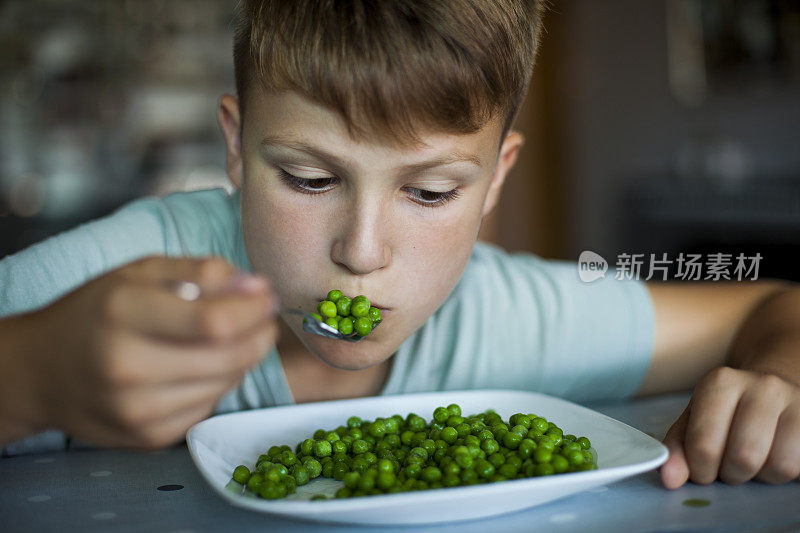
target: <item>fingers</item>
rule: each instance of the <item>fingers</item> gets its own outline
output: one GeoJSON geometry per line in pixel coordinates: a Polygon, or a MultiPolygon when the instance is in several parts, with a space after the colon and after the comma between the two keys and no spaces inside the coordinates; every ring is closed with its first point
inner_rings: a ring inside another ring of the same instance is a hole
{"type": "Polygon", "coordinates": [[[213,293],[225,286],[236,274],[236,270],[231,264],[224,260],[216,257],[198,258],[188,258],[152,256],[137,261],[121,269],[118,274],[128,279],[137,279],[144,280],[157,284],[166,285],[170,282],[190,281],[199,285],[203,293],[213,293]]]}
{"type": "Polygon", "coordinates": [[[773,446],[763,467],[756,479],[771,484],[782,484],[800,478],[800,446],[796,443],[800,443],[800,406],[795,404],[783,411],[778,421],[773,446]]]}
{"type": "Polygon", "coordinates": [[[740,484],[752,479],[761,469],[765,462],[772,446],[778,419],[786,404],[786,400],[780,387],[771,387],[766,385],[761,387],[750,387],[741,396],[733,418],[719,472],[719,477],[723,482],[731,484],[740,484]]]}
{"type": "Polygon", "coordinates": [[[232,278],[230,289],[189,301],[182,298],[167,286],[138,281],[134,281],[116,286],[109,295],[104,315],[110,322],[146,335],[170,340],[223,342],[232,340],[273,316],[277,307],[277,301],[265,281],[243,287],[238,278],[232,278]]]}
{"type": "Polygon", "coordinates": [[[726,443],[729,428],[741,394],[741,388],[736,379],[735,370],[723,367],[703,380],[696,389],[692,400],[694,407],[689,417],[685,439],[685,451],[692,481],[701,484],[710,484],[717,478],[726,443]]]}
{"type": "Polygon", "coordinates": [[[267,355],[277,340],[278,326],[273,320],[263,323],[234,341],[214,345],[180,344],[165,342],[127,332],[118,333],[112,339],[102,378],[111,390],[121,387],[134,387],[153,384],[189,382],[220,378],[231,378],[241,375],[267,355]]]}
{"type": "Polygon", "coordinates": [[[684,450],[684,443],[685,433],[692,405],[691,401],[679,417],[673,424],[668,431],[663,441],[664,445],[669,449],[669,456],[667,460],[660,468],[660,472],[663,485],[668,489],[673,490],[678,488],[686,482],[689,476],[689,468],[684,450]]]}

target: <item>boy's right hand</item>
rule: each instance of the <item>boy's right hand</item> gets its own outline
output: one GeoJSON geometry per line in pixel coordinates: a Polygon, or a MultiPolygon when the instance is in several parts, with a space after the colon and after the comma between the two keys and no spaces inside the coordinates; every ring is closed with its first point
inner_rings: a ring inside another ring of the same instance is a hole
{"type": "Polygon", "coordinates": [[[199,259],[151,257],[126,265],[84,285],[31,317],[39,338],[33,341],[32,375],[39,389],[37,403],[43,412],[42,422],[95,445],[158,448],[180,441],[188,428],[212,413],[220,398],[243,378],[244,374],[266,355],[275,342],[278,330],[276,320],[277,300],[265,278],[238,273],[231,265],[218,258],[199,259]],[[173,286],[181,281],[197,283],[201,290],[200,297],[190,302],[178,296],[173,286]]]}

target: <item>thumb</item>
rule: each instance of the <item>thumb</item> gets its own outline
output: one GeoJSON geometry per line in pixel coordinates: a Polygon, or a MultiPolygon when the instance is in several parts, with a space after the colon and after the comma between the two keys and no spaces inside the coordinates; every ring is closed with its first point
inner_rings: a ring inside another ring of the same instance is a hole
{"type": "Polygon", "coordinates": [[[689,469],[684,450],[684,443],[686,427],[687,427],[692,404],[691,400],[682,413],[669,429],[662,442],[669,449],[669,456],[667,460],[660,468],[660,472],[663,485],[668,489],[673,490],[678,488],[688,481],[689,473],[689,469]]]}

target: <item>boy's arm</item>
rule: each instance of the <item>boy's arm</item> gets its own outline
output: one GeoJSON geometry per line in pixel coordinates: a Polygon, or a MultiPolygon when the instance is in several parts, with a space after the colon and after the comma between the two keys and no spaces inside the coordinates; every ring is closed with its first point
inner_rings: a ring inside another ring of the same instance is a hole
{"type": "Polygon", "coordinates": [[[663,483],[670,488],[678,488],[689,478],[696,483],[710,483],[718,477],[728,483],[740,483],[753,478],[772,483],[784,482],[800,476],[800,320],[800,291],[789,284],[775,282],[692,285],[648,284],[655,311],[656,333],[652,366],[638,391],[640,395],[695,388],[690,403],[668,432],[664,442],[670,449],[670,458],[661,470],[663,483]]]}

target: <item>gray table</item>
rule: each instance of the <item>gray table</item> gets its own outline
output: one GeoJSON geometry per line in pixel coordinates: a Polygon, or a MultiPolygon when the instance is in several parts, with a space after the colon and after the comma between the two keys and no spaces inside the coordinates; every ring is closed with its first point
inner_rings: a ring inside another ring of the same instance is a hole
{"type": "MultiPolygon", "coordinates": [[[[287,520],[232,507],[215,495],[194,467],[184,445],[170,450],[148,453],[113,451],[76,451],[0,459],[0,531],[161,531],[165,532],[246,531],[264,530],[304,532],[355,530],[365,532],[372,528],[333,526],[287,520]]],[[[381,531],[499,532],[530,531],[543,526],[548,533],[564,531],[662,532],[689,531],[800,531],[800,483],[774,486],[753,482],[738,486],[728,486],[718,482],[708,486],[689,484],[673,492],[662,488],[657,473],[653,471],[604,487],[600,487],[531,509],[490,519],[423,528],[382,528],[381,531]],[[687,499],[709,499],[710,506],[690,507],[683,504],[687,499]]],[[[683,409],[689,395],[679,394],[619,404],[594,405],[590,407],[660,438],[683,409]]]]}

